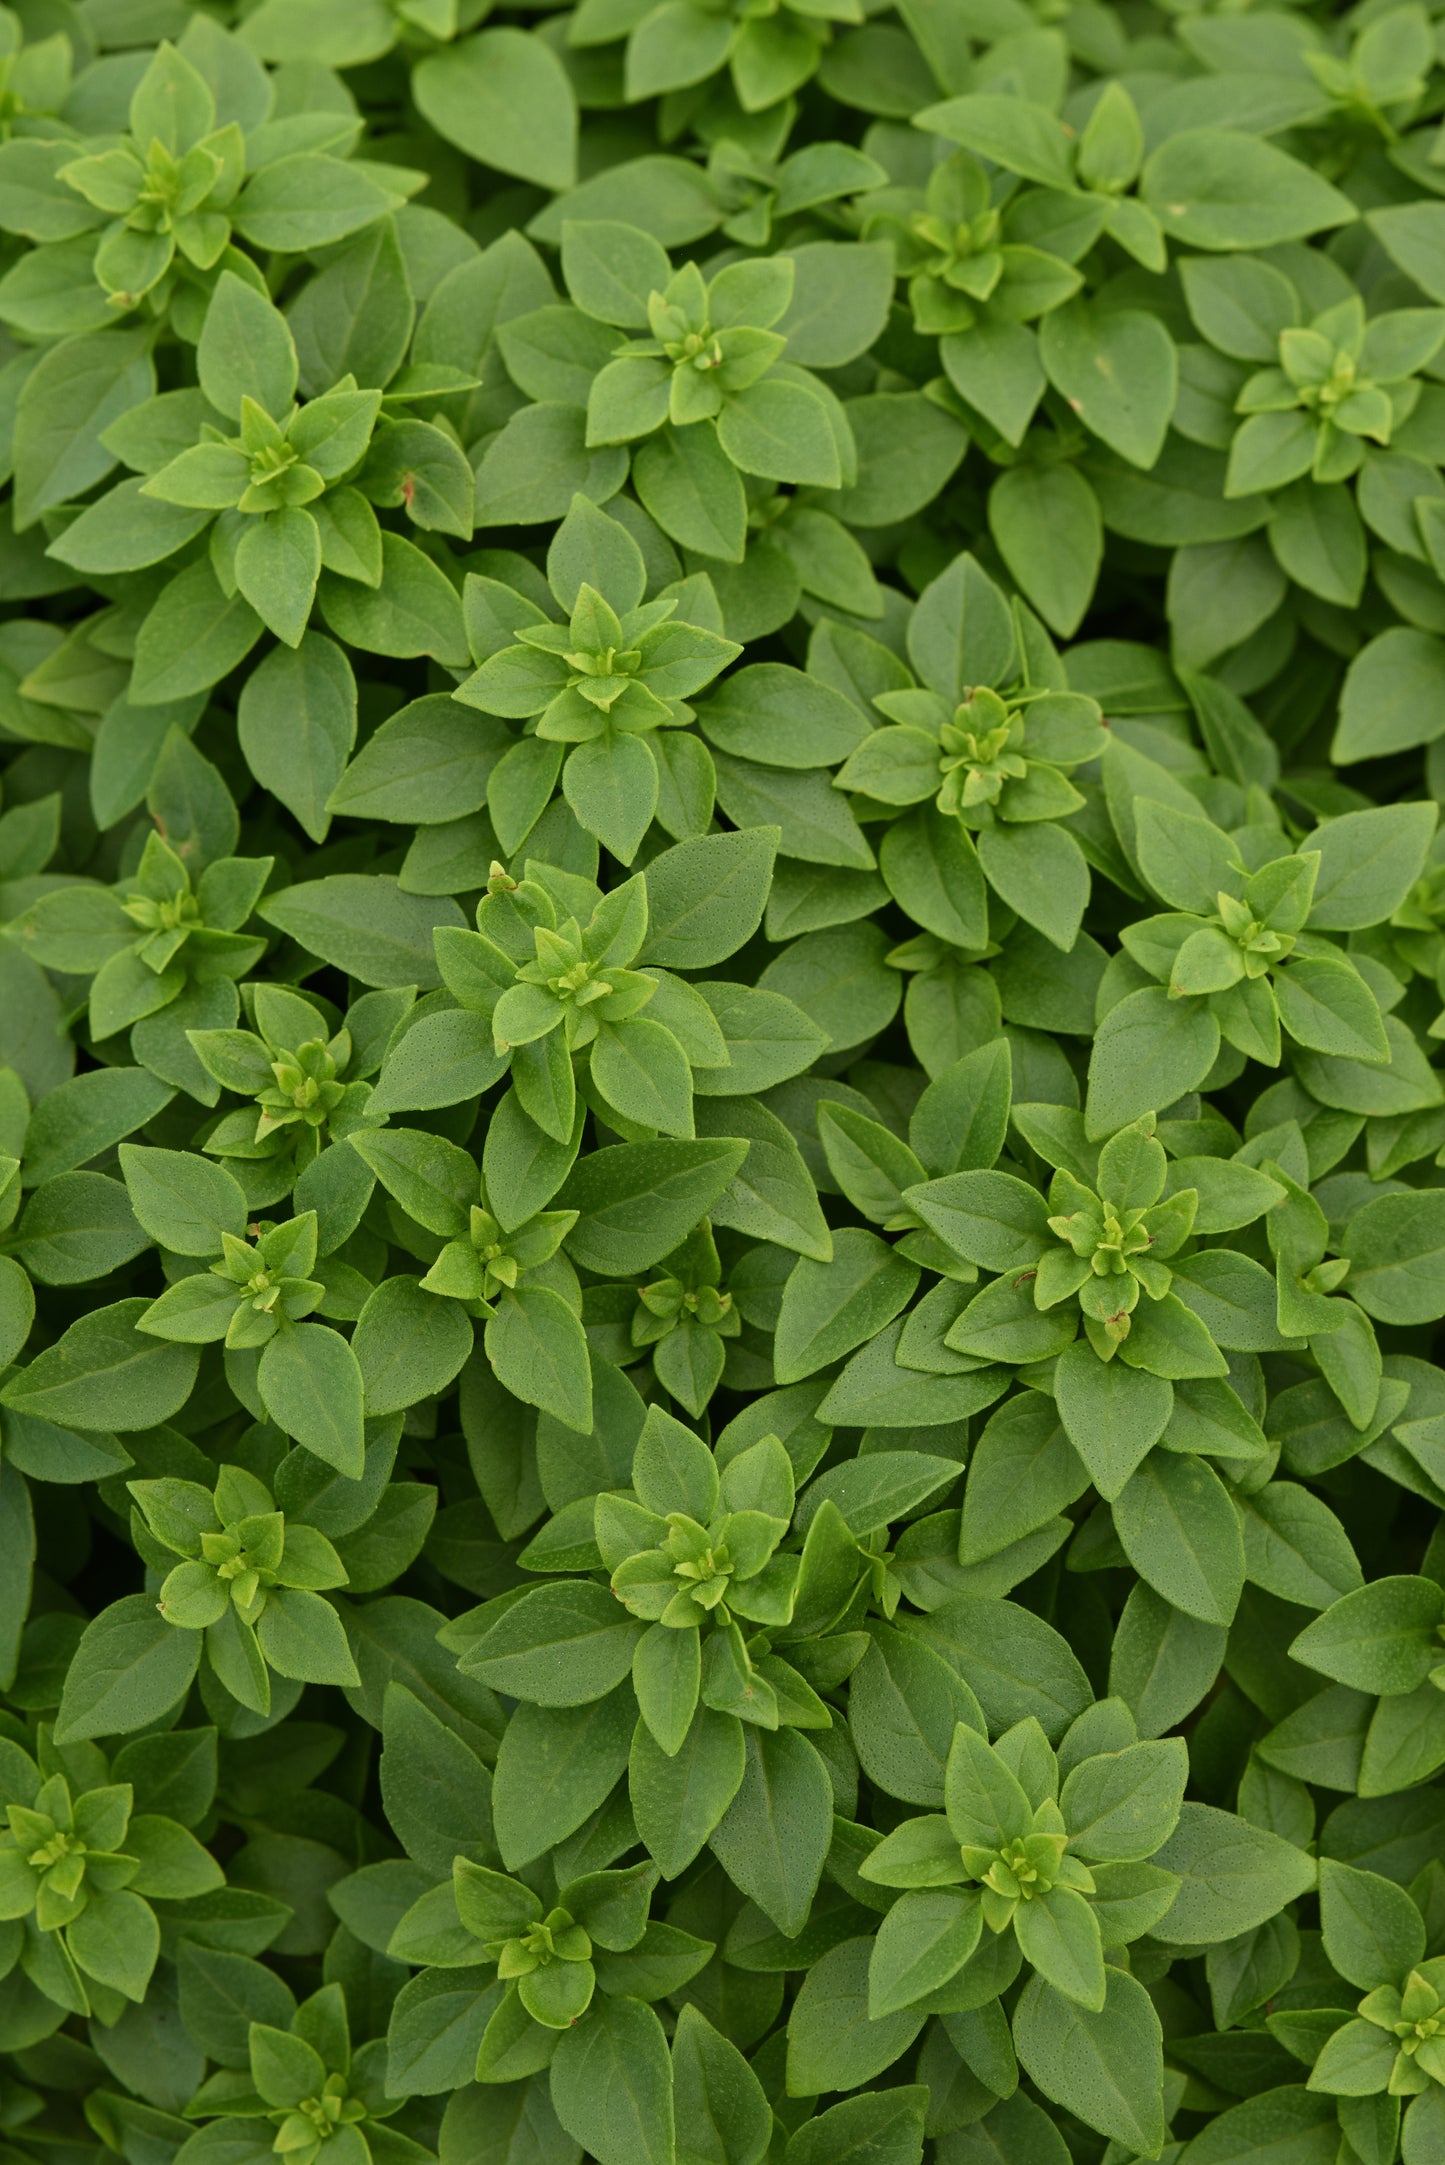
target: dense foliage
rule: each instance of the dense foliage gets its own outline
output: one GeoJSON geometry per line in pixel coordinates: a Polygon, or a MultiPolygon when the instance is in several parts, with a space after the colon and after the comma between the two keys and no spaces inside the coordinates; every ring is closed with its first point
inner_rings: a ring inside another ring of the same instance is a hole
{"type": "Polygon", "coordinates": [[[590,0],[496,18],[477,0],[14,0],[0,20],[0,1484],[0,2165],[1129,2165],[1445,2165],[1445,1369],[1430,1358],[1445,1299],[1445,266],[1445,42],[1423,5],[1209,7],[1190,0],[590,0]]]}

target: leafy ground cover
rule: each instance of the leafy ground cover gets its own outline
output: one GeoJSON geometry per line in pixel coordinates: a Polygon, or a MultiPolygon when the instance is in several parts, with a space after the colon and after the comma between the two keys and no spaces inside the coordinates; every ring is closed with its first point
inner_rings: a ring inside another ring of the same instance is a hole
{"type": "Polygon", "coordinates": [[[493,16],[486,0],[24,0],[0,14],[0,1311],[0,2165],[1298,2165],[1445,2162],[1445,1442],[1445,1087],[1445,143],[1439,17],[1419,5],[1254,8],[1127,0],[609,0],[493,16]]]}

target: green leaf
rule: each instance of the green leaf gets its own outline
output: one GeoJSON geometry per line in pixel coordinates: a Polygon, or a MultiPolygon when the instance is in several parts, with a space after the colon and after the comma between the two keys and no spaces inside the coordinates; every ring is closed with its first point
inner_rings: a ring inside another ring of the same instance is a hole
{"type": "Polygon", "coordinates": [[[1272,1481],[1243,1500],[1246,1577],[1277,1597],[1308,1608],[1326,1608],[1342,1594],[1356,1590],[1361,1583],[1360,1567],[1346,1531],[1327,1505],[1312,1492],[1290,1481],[1272,1481]]]}
{"type": "Polygon", "coordinates": [[[1103,1958],[1099,1923],[1090,1904],[1076,1890],[1055,1886],[1016,1912],[1015,1932],[1025,1958],[1042,1978],[1072,2003],[1097,2012],[1103,2010],[1108,1980],[1103,1958]]]}
{"type": "Polygon", "coordinates": [[[1333,761],[1345,765],[1432,742],[1445,724],[1437,726],[1435,702],[1445,681],[1445,643],[1424,631],[1394,625],[1369,641],[1351,661],[1340,696],[1339,720],[1330,751],[1333,761]]]}
{"type": "Polygon", "coordinates": [[[949,1982],[977,1946],[982,1928],[978,1891],[947,1888],[916,1888],[901,1894],[880,1925],[869,1964],[869,2019],[878,2020],[927,1997],[949,1982]]]}
{"type": "Polygon", "coordinates": [[[940,1809],[944,1798],[944,1772],[958,1721],[982,1732],[984,1718],[969,1686],[943,1659],[922,1642],[890,1627],[874,1624],[867,1651],[851,1676],[849,1688],[849,1726],[863,1769],[886,1793],[912,1803],[940,1809]]]}
{"type": "Polygon", "coordinates": [[[488,776],[513,740],[504,725],[468,713],[450,699],[435,694],[410,703],[377,730],[331,790],[327,810],[354,818],[371,818],[403,824],[440,823],[476,810],[485,802],[488,776]]]}
{"type": "Polygon", "coordinates": [[[4,1591],[0,1599],[0,1671],[14,1681],[20,1658],[27,1613],[32,1601],[37,1544],[35,1520],[30,1490],[20,1467],[15,1464],[12,1456],[11,1464],[0,1472],[0,1551],[5,1563],[4,1591]]]}
{"type": "Polygon", "coordinates": [[[741,476],[713,430],[704,427],[672,428],[669,424],[641,444],[633,455],[632,479],[641,503],[665,533],[683,546],[724,563],[741,563],[744,559],[747,524],[747,502],[741,476]]]}
{"type": "Polygon", "coordinates": [[[701,1671],[699,1641],[697,1632],[672,1630],[660,1623],[650,1625],[635,1650],[631,1671],[643,1722],[664,1754],[671,1756],[683,1746],[698,1705],[701,1671]]]}
{"type": "Polygon", "coordinates": [[[666,1134],[687,1135],[692,1127],[692,1076],[686,1054],[673,1033],[644,1014],[610,1025],[602,1024],[593,1047],[590,1065],[591,1078],[602,1099],[627,1119],[666,1134]]]}
{"type": "Polygon", "coordinates": [[[670,1512],[681,1512],[706,1526],[716,1512],[719,1489],[718,1472],[710,1452],[695,1434],[657,1407],[650,1408],[632,1462],[632,1485],[639,1501],[652,1513],[665,1518],[670,1512]]]}
{"type": "Polygon", "coordinates": [[[496,1764],[493,1789],[494,1824],[503,1861],[509,1870],[516,1870],[570,1836],[605,1800],[628,1765],[629,1744],[636,1721],[634,1697],[629,1683],[582,1709],[521,1704],[508,1720],[496,1764]]]}
{"type": "Polygon", "coordinates": [[[1147,159],[1140,182],[1141,199],[1154,211],[1167,236],[1189,246],[1212,251],[1269,247],[1350,222],[1357,215],[1349,199],[1297,160],[1262,139],[1230,129],[1204,127],[1185,130],[1170,137],[1147,159]]]}
{"type": "Polygon", "coordinates": [[[975,93],[930,106],[917,116],[918,124],[1044,186],[1067,188],[1073,180],[1069,136],[1052,113],[1020,96],[975,93]]]}
{"type": "Polygon", "coordinates": [[[1406,1694],[1421,1686],[1436,1660],[1437,1629],[1445,1610],[1445,1597],[1432,1581],[1401,1574],[1383,1577],[1344,1595],[1301,1631],[1290,1648],[1293,1658],[1351,1688],[1377,1694],[1406,1694]]]}
{"type": "Polygon", "coordinates": [[[551,2097],[561,2124],[602,2165],[674,2165],[675,2147],[672,2072],[664,2032],[655,2012],[635,1999],[601,1997],[588,2018],[564,2034],[552,2061],[551,2097]]]}
{"type": "MultiPolygon", "coordinates": [[[[1028,1393],[1009,1401],[990,1418],[973,1449],[963,1504],[958,1553],[961,1563],[973,1564],[1003,1551],[1069,1507],[1085,1491],[1091,1476],[1078,1450],[1071,1443],[1054,1404],[1038,1394],[1028,1393]]],[[[1114,1365],[1095,1363],[1107,1376],[1114,1365]]]]}
{"type": "Polygon", "coordinates": [[[1134,1569],[1173,1605],[1207,1623],[1227,1625],[1233,1620],[1245,1576],[1245,1553],[1239,1513],[1233,1498],[1209,1465],[1199,1458],[1164,1451],[1153,1453],[1113,1499],[1114,1527],[1134,1569]]]}
{"type": "Polygon", "coordinates": [[[1034,925],[1059,950],[1068,954],[1075,945],[1089,895],[1090,879],[1087,862],[1077,841],[1065,827],[1049,821],[1016,826],[998,823],[981,831],[977,838],[978,858],[989,884],[1026,923],[1034,925]]]}
{"type": "Polygon", "coordinates": [[[196,1374],[199,1348],[160,1341],[138,1331],[139,1318],[150,1303],[134,1297],[94,1310],[74,1323],[24,1370],[13,1371],[0,1396],[6,1406],[63,1425],[123,1432],[150,1428],[170,1419],[186,1403],[196,1374]]]}
{"type": "Polygon", "coordinates": [[[1020,444],[1048,384],[1039,355],[1037,334],[1025,324],[989,320],[978,323],[966,334],[945,336],[940,343],[940,354],[949,379],[964,400],[986,418],[1012,447],[1020,444]]]}
{"type": "Polygon", "coordinates": [[[122,1597],[88,1624],[71,1660],[56,1726],[62,1742],[143,1729],[176,1707],[188,1689],[200,1657],[200,1635],[170,1625],[159,1615],[153,1598],[139,1594],[122,1597]]]}
{"type": "Polygon", "coordinates": [[[402,1127],[377,1130],[361,1129],[352,1140],[352,1148],[414,1220],[432,1234],[451,1239],[468,1232],[471,1207],[478,1193],[477,1169],[470,1155],[444,1139],[421,1129],[402,1127]]]}
{"type": "Polygon", "coordinates": [[[832,1259],[824,1264],[804,1257],[795,1265],[784,1290],[775,1346],[775,1372],[779,1382],[795,1382],[840,1358],[880,1330],[906,1304],[918,1282],[918,1270],[876,1236],[851,1227],[834,1236],[832,1259]]]}
{"type": "Polygon", "coordinates": [[[495,1688],[544,1707],[580,1706],[605,1697],[629,1671],[641,1630],[607,1589],[585,1581],[559,1581],[527,1590],[517,1602],[503,1612],[479,1641],[472,1642],[463,1658],[464,1671],[495,1688]]]}
{"type": "Polygon", "coordinates": [[[1148,987],[1131,993],[1109,1010],[1100,1023],[1090,1060],[1086,1121],[1090,1138],[1102,1138],[1144,1114],[1170,1104],[1202,1082],[1212,1066],[1219,1047],[1219,1026],[1201,1001],[1173,1000],[1163,988],[1148,987]]]}
{"type": "Polygon", "coordinates": [[[301,1323],[279,1331],[264,1347],[258,1371],[258,1387],[269,1418],[285,1433],[346,1476],[357,1479],[364,1469],[363,1378],[356,1354],[339,1333],[318,1324],[301,1323]]]}
{"type": "Polygon", "coordinates": [[[254,778],[292,812],[313,842],[323,842],[330,826],[329,797],[340,780],[356,736],[357,687],[345,652],[321,634],[306,632],[297,647],[277,646],[252,673],[242,689],[238,713],[240,746],[254,778]]]}
{"type": "Polygon", "coordinates": [[[479,465],[475,515],[479,524],[536,524],[563,517],[577,492],[600,504],[615,494],[627,474],[627,452],[613,445],[590,449],[586,442],[586,408],[550,401],[523,407],[489,443],[479,465]]]}
{"type": "Polygon", "coordinates": [[[687,2004],[679,2014],[672,2042],[673,2094],[680,2150],[703,2165],[762,2165],[772,2134],[772,2114],[761,2085],[736,2046],[719,2033],[694,2004],[687,2004]]]}
{"type": "Polygon", "coordinates": [[[228,1172],[203,1158],[181,1151],[157,1150],[126,1144],[121,1146],[120,1161],[132,1207],[140,1223],[161,1246],[187,1256],[218,1257],[226,1234],[239,1239],[244,1233],[248,1214],[244,1193],[228,1172]]]}
{"type": "Polygon", "coordinates": [[[842,484],[844,473],[828,408],[807,384],[769,376],[725,402],[717,426],[719,443],[731,461],[744,474],[772,480],[832,490],[842,484]]]}
{"type": "Polygon", "coordinates": [[[1442,271],[1440,252],[1445,236],[1445,221],[1438,216],[1438,206],[1425,200],[1372,210],[1368,223],[1390,258],[1434,300],[1445,299],[1445,275],[1442,271]]]}
{"type": "Polygon", "coordinates": [[[19,1259],[32,1278],[47,1285],[82,1283],[102,1277],[137,1255],[148,1243],[120,1183],[99,1174],[81,1172],[59,1175],[33,1193],[16,1227],[19,1259]]]}
{"type": "Polygon", "coordinates": [[[1281,1836],[1209,1806],[1188,1801],[1182,1808],[1177,1829],[1151,1861],[1181,1877],[1181,1887],[1158,1930],[1179,1944],[1195,1946],[1229,1939],[1266,1921],[1315,1884],[1315,1861],[1281,1836]]]}
{"type": "Polygon", "coordinates": [[[867,738],[867,728],[851,700],[797,671],[777,664],[759,664],[732,673],[706,703],[699,718],[706,738],[727,752],[781,766],[804,768],[838,763],[867,738]]]}
{"type": "Polygon", "coordinates": [[[385,1279],[368,1298],[357,1321],[351,1347],[362,1376],[367,1414],[375,1416],[399,1411],[445,1389],[461,1369],[473,1346],[471,1318],[455,1303],[424,1292],[418,1279],[404,1275],[385,1279]]]}
{"type": "Polygon", "coordinates": [[[372,1113],[430,1110],[476,1098],[493,1085],[507,1069],[508,1055],[497,1053],[489,1017],[465,1010],[441,1009],[412,1022],[389,1053],[369,1104],[372,1113]]]}
{"type": "Polygon", "coordinates": [[[388,531],[382,534],[382,570],[379,584],[374,588],[326,571],[317,588],[321,610],[331,630],[342,642],[368,653],[404,658],[429,657],[446,666],[464,667],[469,655],[460,601],[455,587],[429,555],[409,541],[388,531]]]}
{"type": "Polygon", "coordinates": [[[635,607],[643,600],[647,582],[646,566],[640,548],[627,529],[579,495],[575,498],[548,550],[548,578],[554,594],[565,610],[574,610],[582,584],[589,584],[619,611],[635,607]]]}
{"type": "Polygon", "coordinates": [[[577,1209],[580,1218],[568,1238],[568,1251],[576,1263],[610,1277],[648,1269],[677,1247],[731,1181],[746,1157],[747,1142],[718,1139],[705,1141],[663,1141],[612,1146],[590,1154],[575,1167],[557,1196],[557,1207],[577,1209]]]}
{"type": "Polygon", "coordinates": [[[988,1270],[1001,1273],[1032,1268],[1051,1241],[1043,1197],[1013,1174],[990,1170],[962,1171],[906,1190],[906,1203],[955,1254],[988,1270]]]}
{"type": "Polygon", "coordinates": [[[1142,1735],[1160,1737],[1195,1707],[1214,1683],[1224,1657],[1226,1637],[1223,1627],[1207,1625],[1173,1607],[1141,1579],[1131,1590],[1116,1630],[1109,1673],[1110,1691],[1122,1697],[1133,1711],[1142,1735]]]}
{"type": "Polygon", "coordinates": [[[138,1894],[124,1889],[90,1894],[84,1909],[67,1930],[68,1950],[86,1974],[135,2003],[143,2001],[160,1948],[160,1929],[153,1910],[138,1894]]]}
{"type": "Polygon", "coordinates": [[[1159,1743],[1145,1742],[1084,1758],[1067,1776],[1061,1796],[1061,1808],[1078,1854],[1090,1860],[1133,1862],[1149,1858],[1175,1828],[1188,1775],[1188,1757],[1178,1738],[1159,1743]]]}
{"type": "Polygon", "coordinates": [[[29,529],[45,511],[79,498],[114,468],[115,458],[100,439],[111,424],[154,391],[155,377],[149,341],[138,332],[113,330],[62,342],[45,353],[27,375],[15,407],[15,531],[29,529]]]}
{"type": "Polygon", "coordinates": [[[392,878],[382,875],[338,874],[288,887],[265,901],[257,913],[318,958],[348,972],[364,984],[382,987],[409,985],[428,990],[441,985],[432,949],[432,932],[439,926],[462,925],[461,913],[449,897],[428,898],[406,894],[392,878]]]}
{"type": "Polygon", "coordinates": [[[1373,1317],[1391,1324],[1425,1323],[1437,1317],[1445,1303],[1445,1218],[1434,1191],[1383,1195],[1371,1200],[1349,1220],[1340,1252],[1350,1260],[1349,1292],[1373,1317]]]}
{"type": "Polygon", "coordinates": [[[1219,2113],[1204,2132],[1204,2165],[1231,2165],[1231,2161],[1245,2159],[1264,2146],[1275,2147],[1294,2165],[1329,2165],[1339,2141],[1335,2099],[1310,2092],[1304,2087],[1291,2084],[1277,2087],[1219,2113]]]}
{"type": "Polygon", "coordinates": [[[914,2041],[926,2018],[919,2012],[906,2009],[874,2021],[869,2018],[867,1982],[872,1938],[852,1938],[833,1948],[808,1970],[788,2020],[787,2075],[790,2094],[813,2095],[833,2090],[860,2088],[899,2058],[914,2041]]]}
{"type": "Polygon", "coordinates": [[[992,1166],[1002,1149],[1007,1130],[1012,1090],[1012,1065],[1008,1040],[1001,1037],[952,1063],[927,1084],[909,1118],[909,1142],[933,1178],[958,1170],[983,1170],[992,1166]]]}
{"type": "Polygon", "coordinates": [[[946,1771],[945,1802],[948,1825],[956,1840],[966,1845],[1000,1849],[1029,1832],[1033,1808],[1029,1796],[1004,1756],[993,1749],[984,1736],[963,1723],[956,1729],[946,1771]]]}
{"type": "Polygon", "coordinates": [[[651,747],[636,735],[613,732],[576,747],[567,759],[563,771],[563,789],[568,803],[586,830],[594,834],[625,864],[630,864],[653,817],[658,799],[658,771],[651,747]]]}
{"type": "Polygon", "coordinates": [[[749,1722],[742,1727],[747,1764],[739,1788],[708,1840],[731,1880],[788,1937],[796,1937],[805,1924],[832,1838],[832,1790],[824,1763],[808,1739],[795,1729],[762,1730],[749,1722]]]}
{"type": "Polygon", "coordinates": [[[1066,638],[1077,631],[1091,600],[1103,555],[1103,526],[1097,498],[1086,480],[1071,466],[1019,466],[1006,469],[991,487],[988,504],[989,528],[1011,575],[1053,631],[1066,638]]]}
{"type": "Polygon", "coordinates": [[[232,423],[240,421],[243,399],[249,398],[277,421],[285,420],[297,392],[298,364],[294,342],[284,316],[255,288],[229,270],[223,270],[210,299],[196,355],[201,388],[211,406],[232,423]]]}
{"type": "Polygon", "coordinates": [[[702,969],[723,961],[748,939],[761,923],[777,842],[777,830],[766,828],[698,837],[661,852],[647,867],[648,933],[638,961],[671,968],[702,969]]]}
{"type": "Polygon", "coordinates": [[[586,219],[565,222],[561,234],[562,271],[571,297],[587,314],[610,325],[637,330],[648,326],[648,296],[665,288],[672,271],[665,251],[649,232],[616,220],[586,219]]]}
{"type": "Polygon", "coordinates": [[[1390,1047],[1376,1001],[1359,974],[1341,957],[1301,957],[1273,980],[1281,1025],[1297,1042],[1328,1055],[1379,1064],[1389,1059],[1390,1047]]]}
{"type": "Polygon", "coordinates": [[[323,247],[347,237],[398,206],[407,191],[407,176],[399,171],[395,189],[378,178],[378,169],[303,151],[275,159],[250,179],[231,212],[236,231],[259,249],[296,252],[323,247]]]}
{"type": "Polygon", "coordinates": [[[1093,310],[1085,301],[1075,300],[1045,315],[1040,326],[1040,355],[1050,380],[1089,430],[1132,464],[1146,471],[1156,463],[1173,411],[1177,389],[1178,361],[1173,341],[1159,318],[1134,309],[1093,310]]]}
{"type": "Polygon", "coordinates": [[[361,1682],[347,1644],[346,1633],[335,1608],[319,1594],[303,1589],[279,1588],[271,1591],[256,1632],[265,1660],[278,1674],[303,1682],[348,1686],[361,1682]]]}
{"type": "Polygon", "coordinates": [[[1168,1381],[1114,1361],[1101,1362],[1087,1340],[1078,1340],[1061,1353],[1055,1375],[1055,1389],[1060,1421],[1101,1495],[1112,1502],[1119,1498],[1168,1425],[1174,1407],[1174,1389],[1168,1381]]]}
{"type": "Polygon", "coordinates": [[[1140,868],[1157,893],[1171,908],[1209,917],[1217,913],[1219,892],[1235,893],[1243,871],[1236,850],[1224,833],[1206,819],[1184,812],[1173,805],[1145,798],[1134,807],[1135,836],[1140,868]]]}
{"type": "Polygon", "coordinates": [[[386,1816],[408,1854],[430,1871],[449,1874],[456,1854],[484,1863],[493,1850],[490,1776],[470,1749],[405,1684],[389,1684],[383,1702],[383,1749],[379,1771],[386,1816]]]}
{"type": "Polygon", "coordinates": [[[914,923],[943,940],[964,948],[982,948],[988,939],[987,891],[974,841],[958,821],[928,805],[906,815],[886,829],[879,851],[879,866],[889,891],[914,923]]]}
{"type": "Polygon", "coordinates": [[[1171,1265],[1174,1275],[1174,1292],[1201,1322],[1216,1347],[1251,1352],[1278,1350],[1292,1342],[1280,1334],[1276,1320],[1277,1300],[1274,1278],[1253,1258],[1228,1249],[1204,1249],[1171,1265]]]}
{"type": "Polygon", "coordinates": [[[843,1424],[928,1427],[960,1420],[993,1401],[1006,1386],[1001,1372],[985,1370],[972,1358],[961,1371],[949,1347],[949,1368],[943,1373],[921,1372],[900,1362],[905,1321],[896,1319],[851,1358],[826,1394],[821,1411],[826,1420],[843,1424]]]}
{"type": "Polygon", "coordinates": [[[1132,1977],[1112,1967],[1107,1973],[1107,1998],[1098,2013],[1067,1999],[1039,1976],[1029,1980],[1014,2015],[1014,2037],[1022,2064],[1042,2092],[1097,2131],[1142,2155],[1157,2155],[1164,2140],[1161,2033],[1158,2018],[1144,1988],[1132,1977]]]}
{"type": "Polygon", "coordinates": [[[972,685],[1005,682],[1015,662],[1016,637],[1009,611],[1000,592],[971,555],[960,556],[925,588],[910,619],[907,638],[909,658],[922,681],[944,698],[962,702],[972,685]]]}
{"type": "Polygon", "coordinates": [[[846,803],[822,774],[800,774],[720,754],[715,757],[719,802],[740,829],[775,826],[783,854],[808,862],[869,871],[874,863],[873,852],[846,803]]]}
{"type": "Polygon", "coordinates": [[[785,2155],[787,2165],[920,2165],[930,2090],[917,2083],[844,2100],[804,2122],[791,2137],[785,2155]]]}
{"type": "Polygon", "coordinates": [[[586,1433],[592,1426],[592,1388],[586,1341],[579,1318],[555,1290],[523,1281],[515,1290],[503,1293],[485,1331],[486,1352],[501,1383],[525,1403],[537,1406],[574,1429],[586,1433]]]}
{"type": "Polygon", "coordinates": [[[489,29],[425,57],[414,72],[414,92],[420,112],[446,141],[492,167],[551,190],[570,188],[575,178],[577,115],[568,77],[547,43],[522,31],[489,29]]]}
{"type": "Polygon", "coordinates": [[[743,1724],[734,1716],[699,1705],[679,1749],[669,1756],[659,1745],[645,1722],[638,1722],[631,1746],[629,1786],[633,1814],[641,1840],[667,1880],[677,1878],[699,1853],[735,1798],[748,1767],[743,1724]]]}
{"type": "Polygon", "coordinates": [[[24,1182],[35,1187],[90,1161],[159,1114],[174,1092],[142,1067],[108,1067],[88,1071],[50,1089],[38,1102],[24,1131],[24,1182]]]}
{"type": "Polygon", "coordinates": [[[835,369],[862,357],[883,332],[892,295],[894,268],[888,243],[817,240],[791,246],[788,252],[794,271],[791,300],[774,327],[787,338],[787,360],[811,368],[835,369]]]}
{"type": "Polygon", "coordinates": [[[1435,831],[1435,807],[1425,804],[1404,804],[1345,814],[1318,827],[1301,844],[1302,851],[1319,850],[1320,858],[1309,922],[1312,929],[1357,930],[1386,921],[1405,899],[1421,872],[1435,831]]]}
{"type": "Polygon", "coordinates": [[[709,1216],[713,1225],[725,1225],[752,1238],[768,1241],[823,1262],[831,1259],[832,1239],[807,1165],[790,1132],[774,1112],[747,1098],[714,1102],[698,1100],[693,1111],[700,1136],[723,1135],[748,1141],[748,1154],[725,1192],[710,1205],[709,1216]]]}
{"type": "Polygon", "coordinates": [[[1079,1317],[1063,1305],[1050,1311],[1039,1311],[1033,1293],[1032,1269],[993,1280],[974,1296],[944,1336],[945,1346],[979,1361],[1023,1364],[1056,1357],[1074,1340],[1079,1317]]]}
{"type": "Polygon", "coordinates": [[[1406,1891],[1390,1880],[1324,1857],[1320,1862],[1319,1883],[1321,1921],[1327,1955],[1335,1970],[1365,1992],[1399,1983],[1424,1959],[1427,1933],[1419,1910],[1406,1891]]]}
{"type": "Polygon", "coordinates": [[[188,566],[167,583],[140,628],[136,641],[134,669],[128,693],[129,700],[138,707],[170,703],[207,690],[230,673],[246,656],[262,634],[262,619],[238,591],[227,597],[208,562],[203,560],[188,566]]]}
{"type": "Polygon", "coordinates": [[[1080,1664],[1062,1636],[1041,1619],[1014,1603],[963,1594],[908,1625],[967,1678],[995,1734],[1033,1716],[1051,1741],[1056,1741],[1092,1696],[1080,1664]]]}

